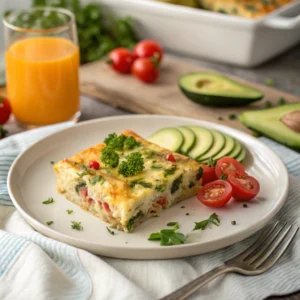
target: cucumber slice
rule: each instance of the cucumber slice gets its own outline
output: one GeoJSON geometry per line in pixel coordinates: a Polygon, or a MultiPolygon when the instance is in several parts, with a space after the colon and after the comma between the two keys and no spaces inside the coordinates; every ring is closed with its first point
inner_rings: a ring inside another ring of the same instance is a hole
{"type": "Polygon", "coordinates": [[[185,154],[187,154],[189,151],[194,145],[196,141],[196,137],[193,131],[190,129],[186,127],[176,127],[176,129],[178,129],[180,131],[184,138],[184,141],[181,147],[180,152],[180,153],[185,154]]]}
{"type": "Polygon", "coordinates": [[[225,144],[223,149],[217,154],[213,157],[213,160],[217,160],[223,157],[228,155],[229,153],[233,151],[235,145],[235,141],[231,136],[224,134],[225,140],[225,144]]]}
{"type": "Polygon", "coordinates": [[[240,153],[236,158],[237,161],[242,162],[243,162],[246,157],[246,151],[244,147],[242,147],[242,149],[240,153]]]}
{"type": "Polygon", "coordinates": [[[152,135],[148,138],[148,141],[156,144],[173,152],[178,152],[180,149],[184,141],[184,138],[180,131],[175,128],[165,128],[160,130],[159,130],[152,135]]]}
{"type": "Polygon", "coordinates": [[[196,126],[187,126],[187,128],[191,129],[194,133],[196,137],[196,141],[194,147],[188,152],[188,156],[193,159],[196,159],[204,154],[208,151],[209,151],[213,144],[214,140],[212,133],[208,130],[202,127],[196,126]]]}
{"type": "Polygon", "coordinates": [[[225,139],[224,135],[219,132],[215,130],[210,130],[211,134],[212,133],[214,140],[213,146],[211,147],[209,151],[208,151],[197,159],[199,162],[204,161],[211,157],[215,156],[216,155],[222,150],[225,144],[225,139]]]}
{"type": "Polygon", "coordinates": [[[238,156],[240,153],[242,149],[242,145],[236,140],[235,139],[235,144],[234,148],[227,156],[234,158],[238,157],[238,156]]]}

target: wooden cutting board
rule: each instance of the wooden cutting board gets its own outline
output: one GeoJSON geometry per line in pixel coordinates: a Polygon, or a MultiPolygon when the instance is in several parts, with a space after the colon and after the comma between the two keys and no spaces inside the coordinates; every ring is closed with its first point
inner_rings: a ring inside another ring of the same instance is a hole
{"type": "Polygon", "coordinates": [[[219,108],[204,106],[195,103],[186,98],[179,89],[177,85],[177,81],[180,75],[191,72],[206,71],[198,66],[186,63],[181,60],[167,57],[163,62],[161,71],[161,75],[157,83],[153,84],[145,84],[128,75],[121,75],[115,72],[105,63],[101,61],[95,62],[82,66],[80,70],[80,88],[82,93],[114,106],[134,113],[151,114],[163,114],[190,117],[215,122],[233,127],[247,132],[251,132],[246,128],[237,120],[228,120],[228,114],[238,114],[246,110],[258,109],[262,109],[266,100],[271,101],[274,105],[278,105],[278,100],[281,96],[289,103],[300,102],[299,98],[293,95],[259,84],[245,81],[238,78],[233,78],[239,81],[247,84],[262,91],[265,95],[264,99],[244,107],[219,108]],[[224,120],[218,120],[220,116],[224,120]]]}

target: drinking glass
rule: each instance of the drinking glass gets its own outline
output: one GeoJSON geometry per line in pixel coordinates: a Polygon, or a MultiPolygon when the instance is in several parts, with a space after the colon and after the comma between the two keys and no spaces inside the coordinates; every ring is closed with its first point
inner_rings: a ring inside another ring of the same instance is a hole
{"type": "Polygon", "coordinates": [[[69,120],[77,121],[80,115],[79,72],[79,65],[80,61],[75,19],[74,15],[69,11],[64,9],[43,7],[45,8],[34,8],[25,10],[13,11],[3,20],[4,26],[7,90],[8,98],[11,104],[13,113],[18,123],[25,128],[29,128],[57,123],[69,120]]]}

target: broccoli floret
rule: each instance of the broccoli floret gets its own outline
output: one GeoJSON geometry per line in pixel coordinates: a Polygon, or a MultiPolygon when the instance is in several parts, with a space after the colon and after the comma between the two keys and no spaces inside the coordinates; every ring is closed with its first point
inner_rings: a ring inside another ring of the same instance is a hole
{"type": "Polygon", "coordinates": [[[104,142],[107,146],[110,142],[110,141],[117,137],[117,134],[116,133],[113,133],[109,134],[104,140],[104,142]]]}
{"type": "Polygon", "coordinates": [[[140,144],[140,143],[136,141],[134,137],[132,136],[128,136],[125,141],[124,144],[124,150],[128,150],[133,149],[141,145],[140,144]]]}
{"type": "Polygon", "coordinates": [[[110,140],[107,146],[114,150],[118,151],[122,151],[124,147],[124,143],[127,137],[125,135],[121,134],[120,136],[117,136],[110,140]]]}
{"type": "Polygon", "coordinates": [[[103,161],[105,165],[110,167],[113,168],[117,167],[119,163],[119,155],[113,150],[109,147],[107,146],[102,150],[101,157],[102,163],[103,161]]]}
{"type": "Polygon", "coordinates": [[[135,152],[128,155],[127,160],[122,162],[119,168],[119,174],[120,174],[125,177],[133,176],[140,172],[144,170],[144,161],[142,156],[141,153],[137,152],[135,152]]]}

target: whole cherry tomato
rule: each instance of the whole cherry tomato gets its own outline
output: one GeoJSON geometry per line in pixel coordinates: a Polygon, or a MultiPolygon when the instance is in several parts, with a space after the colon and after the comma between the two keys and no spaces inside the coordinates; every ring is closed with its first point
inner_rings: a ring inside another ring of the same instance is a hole
{"type": "Polygon", "coordinates": [[[134,60],[134,56],[132,54],[128,49],[120,47],[113,50],[109,53],[109,60],[106,62],[109,63],[113,68],[113,69],[120,73],[126,74],[130,73],[132,65],[134,60]]]}
{"type": "Polygon", "coordinates": [[[11,108],[9,102],[6,98],[1,98],[0,96],[0,125],[1,125],[5,124],[8,120],[10,116],[11,112],[11,108]]]}
{"type": "Polygon", "coordinates": [[[159,63],[163,57],[163,50],[160,44],[157,42],[153,40],[143,40],[136,45],[133,51],[133,55],[134,53],[135,57],[144,58],[156,58],[158,62],[159,63]]]}
{"type": "Polygon", "coordinates": [[[152,83],[156,81],[159,75],[159,71],[156,66],[154,62],[147,58],[139,58],[134,61],[134,62],[131,69],[131,73],[137,78],[142,81],[148,83],[152,83]]]}

